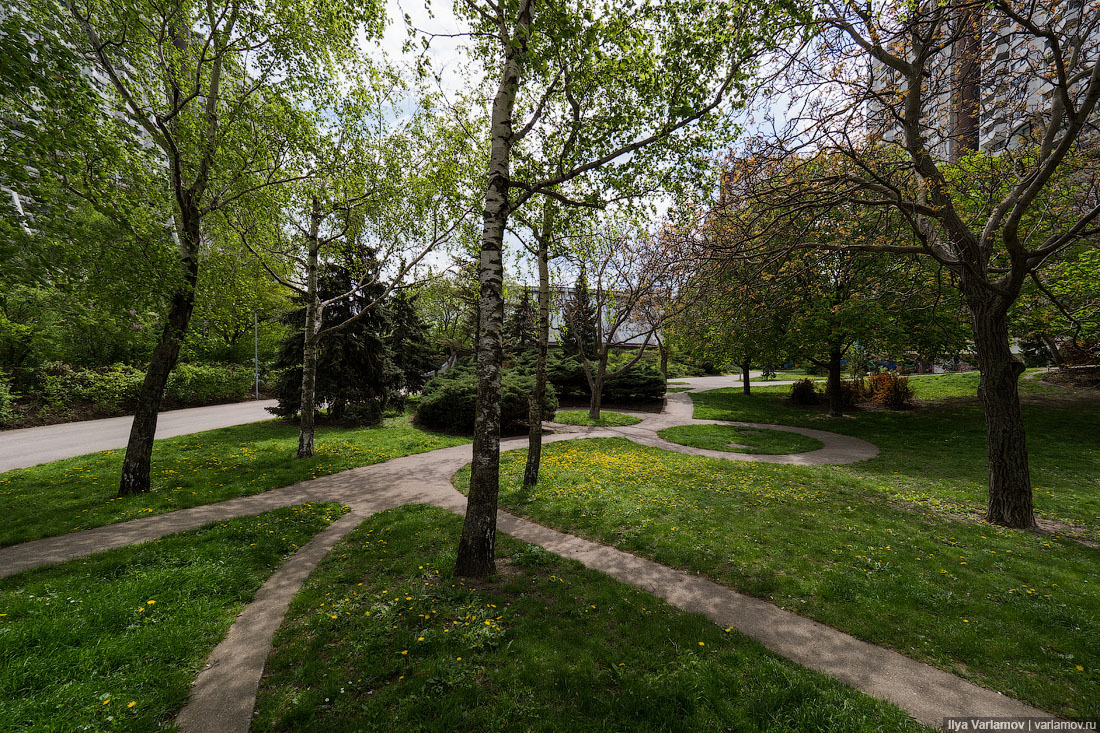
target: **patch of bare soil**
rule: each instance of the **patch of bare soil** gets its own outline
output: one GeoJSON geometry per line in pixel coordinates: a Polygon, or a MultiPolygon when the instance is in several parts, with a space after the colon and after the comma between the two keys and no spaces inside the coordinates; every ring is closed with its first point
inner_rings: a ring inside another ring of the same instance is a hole
{"type": "Polygon", "coordinates": [[[1100,365],[1067,367],[1046,372],[1040,377],[1043,381],[1060,386],[1066,386],[1081,389],[1100,390],[1100,365]]]}
{"type": "MultiPolygon", "coordinates": [[[[1091,548],[1100,548],[1100,543],[1094,537],[1094,532],[1063,521],[1040,517],[1036,517],[1036,527],[1030,530],[1025,530],[1041,536],[1057,536],[1091,548]]],[[[927,513],[945,517],[956,521],[981,524],[986,522],[981,512],[962,512],[916,504],[899,500],[889,500],[888,502],[892,507],[908,511],[927,513]]]]}

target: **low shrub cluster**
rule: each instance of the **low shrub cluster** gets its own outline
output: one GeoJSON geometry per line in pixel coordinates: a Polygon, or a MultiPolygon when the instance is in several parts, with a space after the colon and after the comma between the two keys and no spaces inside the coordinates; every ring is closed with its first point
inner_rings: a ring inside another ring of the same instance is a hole
{"type": "Polygon", "coordinates": [[[797,381],[792,384],[790,394],[790,400],[797,405],[807,406],[819,404],[822,395],[817,390],[813,379],[806,378],[797,381]]]}
{"type": "MultiPolygon", "coordinates": [[[[416,406],[415,418],[418,424],[428,428],[459,433],[471,433],[474,428],[476,408],[477,384],[476,375],[471,366],[458,366],[430,380],[425,386],[416,406]]],[[[517,369],[506,369],[503,374],[501,388],[501,428],[505,431],[512,431],[528,425],[528,396],[534,389],[534,377],[517,369]]],[[[549,385],[543,407],[544,417],[551,420],[559,404],[553,386],[549,385]]]]}
{"type": "MultiPolygon", "coordinates": [[[[617,377],[609,379],[605,382],[602,397],[602,402],[619,403],[648,402],[663,399],[666,389],[666,382],[655,364],[641,359],[625,373],[617,377]]],[[[547,368],[548,379],[554,386],[559,396],[586,400],[590,399],[590,390],[583,364],[575,357],[559,357],[549,360],[547,368]]]]}
{"type": "Polygon", "coordinates": [[[6,373],[0,369],[0,426],[14,417],[14,412],[12,408],[15,396],[12,391],[11,381],[6,373]]]}
{"type": "MultiPolygon", "coordinates": [[[[46,407],[59,408],[77,404],[89,404],[99,411],[114,412],[131,407],[137,400],[144,378],[144,371],[125,364],[116,364],[95,369],[81,369],[58,363],[52,363],[44,366],[41,395],[46,407]]],[[[185,406],[195,406],[241,399],[247,396],[253,380],[252,371],[235,365],[215,364],[178,364],[170,375],[165,394],[167,403],[185,406]]]]}
{"type": "MultiPolygon", "coordinates": [[[[862,402],[874,402],[893,409],[902,409],[911,406],[914,393],[906,378],[893,373],[880,373],[869,377],[840,381],[840,399],[842,408],[850,409],[862,402]]],[[[798,405],[817,405],[823,397],[832,398],[828,387],[823,395],[817,390],[813,379],[804,379],[793,383],[790,394],[791,402],[798,405]]]]}
{"type": "Polygon", "coordinates": [[[867,382],[868,399],[894,409],[900,409],[910,406],[914,393],[909,383],[908,378],[899,376],[893,373],[882,373],[868,377],[867,382]]]}

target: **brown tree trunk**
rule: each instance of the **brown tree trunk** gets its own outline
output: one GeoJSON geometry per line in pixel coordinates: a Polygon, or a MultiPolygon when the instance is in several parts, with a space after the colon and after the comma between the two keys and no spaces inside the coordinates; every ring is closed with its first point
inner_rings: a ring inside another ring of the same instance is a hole
{"type": "Polygon", "coordinates": [[[978,298],[968,298],[972,317],[977,355],[981,372],[979,394],[985,414],[989,471],[989,493],[986,520],[992,523],[1015,528],[1029,528],[1035,526],[1025,430],[1018,393],[1018,379],[1025,366],[1011,354],[1006,317],[996,305],[978,298]]]}
{"type": "Polygon", "coordinates": [[[482,577],[495,572],[496,515],[499,489],[500,432],[500,392],[503,349],[503,274],[502,251],[504,234],[509,214],[508,192],[510,177],[510,159],[513,142],[512,116],[521,74],[521,57],[525,52],[530,29],[533,0],[521,0],[512,42],[507,45],[501,79],[492,106],[490,157],[488,183],[483,213],[483,229],[479,273],[480,290],[477,346],[476,350],[478,389],[470,485],[466,512],[453,574],[468,577],[482,577]]]}
{"type": "Polygon", "coordinates": [[[549,210],[550,202],[546,202],[542,235],[539,239],[537,255],[539,278],[539,313],[537,355],[534,393],[530,396],[529,411],[529,446],[525,469],[523,486],[530,487],[536,485],[538,480],[542,448],[542,422],[544,418],[542,410],[546,392],[546,368],[549,332],[549,305],[550,295],[548,265],[548,250],[551,221],[549,210]]]}
{"type": "Polygon", "coordinates": [[[829,404],[829,417],[841,417],[843,413],[843,399],[841,391],[841,364],[842,350],[839,345],[833,345],[830,350],[830,355],[828,367],[828,374],[827,389],[829,404]]]}
{"type": "Polygon", "coordinates": [[[747,359],[741,363],[743,395],[751,395],[750,374],[750,370],[751,362],[747,359]]]}
{"type": "Polygon", "coordinates": [[[595,374],[590,378],[590,387],[591,393],[588,417],[595,422],[599,420],[602,407],[602,392],[606,378],[606,368],[608,356],[605,348],[601,353],[595,374]]]}
{"type": "Polygon", "coordinates": [[[173,294],[163,330],[151,357],[139,395],[121,472],[118,496],[127,496],[147,492],[150,487],[151,459],[161,401],[171,372],[177,362],[182,341],[186,333],[194,307],[198,268],[198,255],[200,239],[200,218],[198,212],[188,207],[180,216],[180,260],[184,281],[173,294]]]}
{"type": "Polygon", "coordinates": [[[667,382],[668,378],[668,365],[669,351],[663,340],[657,338],[657,342],[659,353],[659,366],[662,376],[667,382]]]}

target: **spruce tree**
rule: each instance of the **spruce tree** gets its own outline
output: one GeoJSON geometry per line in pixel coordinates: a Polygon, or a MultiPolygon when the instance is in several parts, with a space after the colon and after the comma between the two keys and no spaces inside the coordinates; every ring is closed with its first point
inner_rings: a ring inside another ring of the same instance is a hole
{"type": "Polygon", "coordinates": [[[584,354],[588,359],[595,359],[597,354],[596,333],[596,308],[588,286],[585,268],[582,266],[571,295],[564,307],[564,324],[560,331],[561,341],[566,353],[584,354]]]}

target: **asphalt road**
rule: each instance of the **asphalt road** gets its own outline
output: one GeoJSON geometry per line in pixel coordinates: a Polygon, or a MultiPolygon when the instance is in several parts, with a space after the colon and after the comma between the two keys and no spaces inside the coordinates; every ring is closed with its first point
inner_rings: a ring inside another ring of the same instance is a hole
{"type": "MultiPolygon", "coordinates": [[[[126,446],[133,418],[127,416],[5,431],[0,431],[0,472],[26,467],[62,459],[126,446]]],[[[276,405],[275,400],[263,400],[160,412],[156,436],[159,439],[273,418],[264,408],[276,405]]]]}

